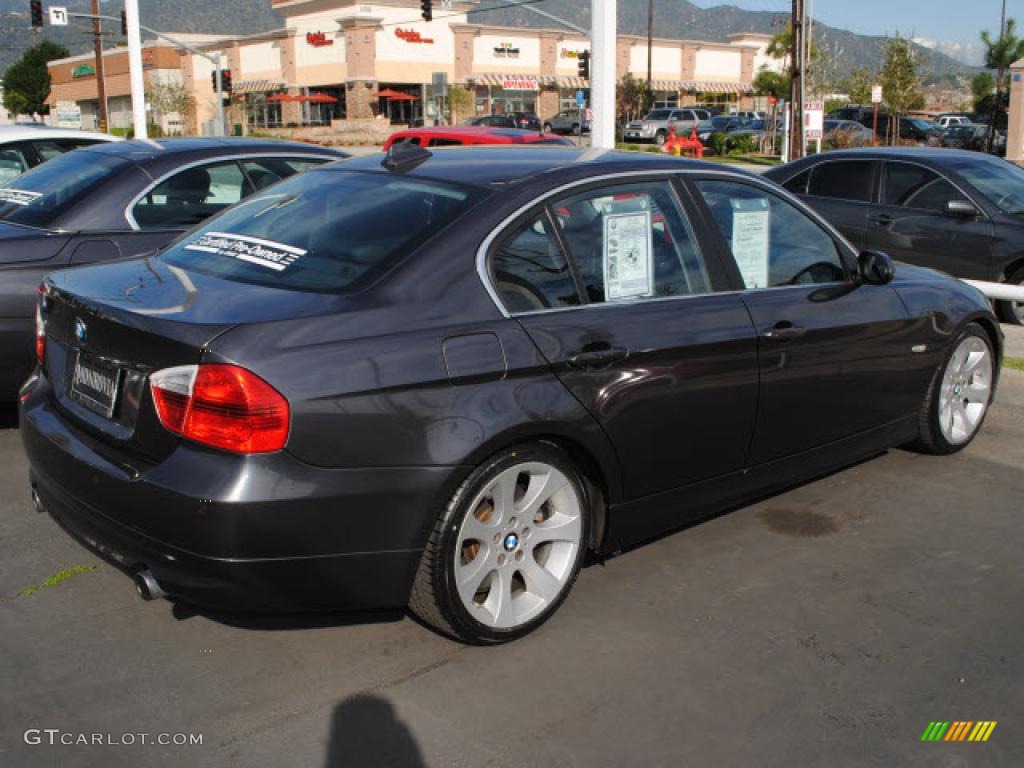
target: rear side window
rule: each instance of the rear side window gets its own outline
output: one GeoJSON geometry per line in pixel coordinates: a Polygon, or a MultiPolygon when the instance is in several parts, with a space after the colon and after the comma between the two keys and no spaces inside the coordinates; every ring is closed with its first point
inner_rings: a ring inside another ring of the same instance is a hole
{"type": "Polygon", "coordinates": [[[809,181],[807,194],[815,196],[840,199],[859,202],[871,202],[872,196],[873,162],[868,161],[833,161],[821,163],[813,168],[809,181]]]}
{"type": "Polygon", "coordinates": [[[22,148],[15,146],[0,147],[0,185],[12,180],[26,172],[29,168],[29,160],[22,148]]]}
{"type": "Polygon", "coordinates": [[[517,313],[579,305],[580,299],[566,257],[552,233],[547,215],[542,213],[514,231],[491,253],[490,266],[492,281],[509,313],[517,313]]]}
{"type": "Polygon", "coordinates": [[[152,189],[134,206],[132,212],[138,226],[145,230],[187,229],[238,202],[253,191],[239,165],[234,160],[184,169],[165,180],[152,189]]]}
{"type": "Polygon", "coordinates": [[[807,193],[808,182],[812,171],[809,169],[797,175],[784,183],[784,188],[795,194],[802,195],[807,193]]]}
{"type": "Polygon", "coordinates": [[[255,191],[258,191],[280,180],[322,164],[325,161],[310,159],[274,157],[248,160],[241,163],[255,191]]]}
{"type": "Polygon", "coordinates": [[[272,188],[252,196],[167,249],[160,257],[170,264],[225,279],[271,287],[322,293],[344,293],[360,289],[451,223],[487,194],[484,190],[382,173],[331,170],[318,170],[282,181],[272,188]]]}
{"type": "Polygon", "coordinates": [[[456,139],[434,138],[429,140],[428,146],[433,147],[455,146],[459,146],[463,144],[463,141],[456,139]]]}
{"type": "Polygon", "coordinates": [[[965,197],[947,180],[928,168],[907,163],[898,163],[890,162],[885,165],[883,192],[883,203],[887,205],[906,207],[944,213],[950,200],[961,200],[965,197]]]}

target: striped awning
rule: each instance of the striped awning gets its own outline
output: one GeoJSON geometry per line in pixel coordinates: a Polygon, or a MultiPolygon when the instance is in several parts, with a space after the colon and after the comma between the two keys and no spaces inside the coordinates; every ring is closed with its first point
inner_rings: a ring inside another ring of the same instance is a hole
{"type": "Polygon", "coordinates": [[[501,87],[507,79],[525,79],[535,81],[539,87],[554,88],[579,89],[588,87],[586,80],[577,76],[559,75],[514,75],[499,73],[480,73],[468,76],[467,80],[473,81],[478,85],[501,87]]]}
{"type": "Polygon", "coordinates": [[[752,88],[749,83],[742,83],[722,81],[659,80],[652,80],[651,86],[654,91],[676,91],[718,93],[734,93],[741,94],[750,92],[752,88]]]}
{"type": "Polygon", "coordinates": [[[232,82],[232,92],[235,94],[244,94],[270,92],[281,90],[286,87],[286,83],[280,80],[264,79],[257,79],[253,80],[243,80],[232,82]]]}

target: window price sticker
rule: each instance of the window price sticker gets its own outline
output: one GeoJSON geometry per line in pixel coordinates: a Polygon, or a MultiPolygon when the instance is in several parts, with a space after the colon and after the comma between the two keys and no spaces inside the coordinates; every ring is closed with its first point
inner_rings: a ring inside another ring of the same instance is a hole
{"type": "Polygon", "coordinates": [[[650,211],[624,213],[604,215],[603,259],[606,301],[652,295],[653,271],[650,211]]]}

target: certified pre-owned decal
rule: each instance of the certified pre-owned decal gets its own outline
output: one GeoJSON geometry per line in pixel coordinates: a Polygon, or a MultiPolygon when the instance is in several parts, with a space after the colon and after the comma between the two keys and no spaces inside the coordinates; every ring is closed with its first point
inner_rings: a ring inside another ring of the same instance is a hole
{"type": "Polygon", "coordinates": [[[0,188],[0,202],[7,202],[24,206],[28,205],[37,199],[42,197],[42,193],[11,188],[0,188]]]}
{"type": "Polygon", "coordinates": [[[282,271],[306,254],[306,250],[275,242],[242,235],[216,232],[209,232],[201,235],[194,241],[183,247],[188,250],[199,251],[232,257],[278,271],[282,271]]]}

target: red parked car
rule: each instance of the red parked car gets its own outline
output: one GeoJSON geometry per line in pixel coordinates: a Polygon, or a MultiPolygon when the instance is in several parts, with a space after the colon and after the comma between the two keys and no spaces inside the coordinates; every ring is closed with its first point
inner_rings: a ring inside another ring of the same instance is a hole
{"type": "Polygon", "coordinates": [[[384,152],[388,151],[393,144],[404,143],[427,147],[433,147],[490,144],[541,144],[572,145],[572,142],[564,138],[544,134],[537,132],[517,129],[462,125],[456,126],[418,127],[393,134],[384,145],[384,152]]]}

